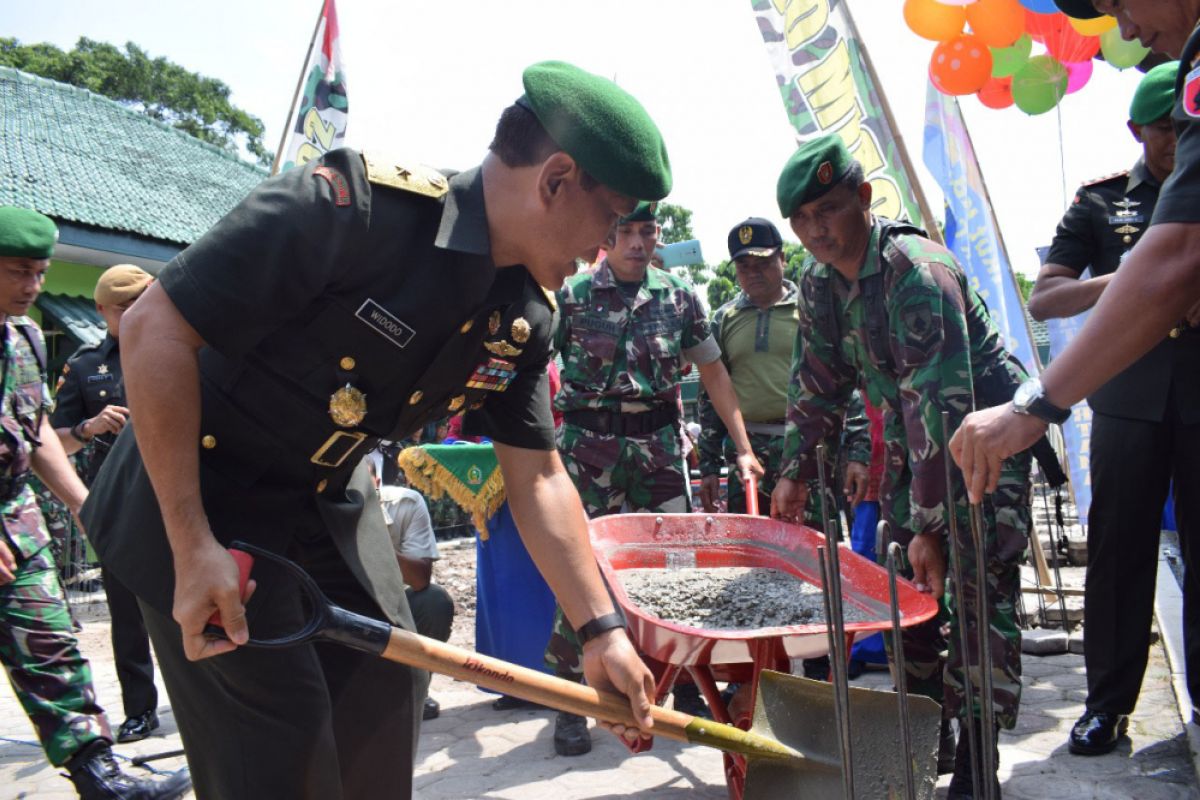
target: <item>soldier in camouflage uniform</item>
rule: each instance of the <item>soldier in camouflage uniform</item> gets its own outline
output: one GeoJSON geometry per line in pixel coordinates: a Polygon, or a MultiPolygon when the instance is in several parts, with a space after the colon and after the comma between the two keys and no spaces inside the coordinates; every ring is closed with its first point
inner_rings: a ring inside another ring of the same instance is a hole
{"type": "Polygon", "coordinates": [[[45,380],[45,349],[41,330],[24,315],[39,294],[57,234],[53,221],[34,211],[0,207],[0,321],[3,325],[3,368],[0,383],[0,512],[4,529],[0,541],[0,656],[17,696],[36,731],[48,760],[57,767],[66,767],[82,798],[178,798],[190,789],[190,778],[180,773],[159,784],[129,777],[117,768],[110,749],[113,734],[97,701],[88,662],[79,652],[45,524],[28,481],[33,468],[74,513],[79,510],[87,491],[69,462],[46,416],[51,404],[45,380]]]}
{"type": "MultiPolygon", "coordinates": [[[[941,412],[949,411],[951,431],[974,406],[1001,403],[1026,374],[1005,350],[985,306],[950,253],[911,226],[870,215],[871,188],[839,137],[830,135],[804,144],[787,164],[779,181],[780,209],[812,256],[800,277],[800,325],[789,404],[783,473],[772,499],[772,514],[792,519],[803,503],[804,483],[815,471],[813,447],[830,434],[856,385],[884,412],[886,467],[880,502],[894,540],[907,547],[907,565],[920,588],[942,597],[948,541],[947,494],[954,491],[966,602],[972,606],[978,596],[965,492],[960,478],[947,488],[941,412]]],[[[1019,564],[1030,528],[1030,455],[1024,452],[1006,461],[999,489],[984,507],[988,616],[990,625],[996,724],[1009,729],[1015,725],[1020,697],[1020,634],[1013,608],[1019,600],[1019,564]]],[[[957,632],[965,611],[969,629],[977,616],[977,609],[952,607],[948,664],[940,657],[947,644],[936,620],[905,632],[908,689],[943,702],[946,717],[981,718],[977,703],[964,704],[961,679],[964,663],[957,632]]],[[[971,797],[973,771],[966,736],[959,737],[949,798],[971,797]]],[[[974,688],[980,687],[978,652],[967,653],[974,688]]]]}
{"type": "MultiPolygon", "coordinates": [[[[685,360],[695,365],[736,447],[738,473],[763,471],[752,454],[734,392],[700,299],[688,285],[667,271],[648,267],[660,232],[653,205],[644,203],[620,221],[605,260],[597,269],[569,278],[559,293],[560,319],[554,346],[563,356],[562,387],[554,403],[565,415],[557,436],[558,451],[582,499],[589,518],[627,511],[668,513],[689,511],[680,432],[679,384],[685,360]]],[[[579,646],[575,635],[558,610],[546,662],[560,676],[579,680],[579,646]]],[[[561,756],[588,753],[591,743],[582,717],[562,713],[556,722],[555,747],[561,756]]]]}

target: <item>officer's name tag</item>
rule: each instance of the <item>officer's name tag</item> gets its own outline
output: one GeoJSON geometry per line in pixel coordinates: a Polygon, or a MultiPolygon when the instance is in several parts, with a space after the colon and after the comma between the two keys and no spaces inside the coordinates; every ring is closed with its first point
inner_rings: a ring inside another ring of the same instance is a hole
{"type": "Polygon", "coordinates": [[[87,376],[86,381],[88,384],[114,380],[115,376],[110,373],[105,373],[103,374],[96,374],[87,376]]]}
{"type": "Polygon", "coordinates": [[[356,312],[355,316],[382,335],[399,348],[405,348],[415,334],[414,329],[390,313],[374,300],[367,299],[356,312]]]}

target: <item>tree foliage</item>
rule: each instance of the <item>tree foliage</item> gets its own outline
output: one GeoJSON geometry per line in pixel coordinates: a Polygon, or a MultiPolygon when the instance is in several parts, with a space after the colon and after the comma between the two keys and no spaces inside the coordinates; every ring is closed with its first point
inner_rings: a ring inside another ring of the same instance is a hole
{"type": "Polygon", "coordinates": [[[69,53],[49,43],[24,45],[14,38],[0,38],[0,64],[88,90],[107,97],[235,154],[243,147],[261,164],[269,167],[272,157],[262,143],[264,128],[260,119],[230,103],[231,89],[221,81],[191,72],[163,57],[151,58],[145,50],[130,41],[122,50],[113,45],[82,37],[69,53]]]}
{"type": "MultiPolygon", "coordinates": [[[[714,277],[707,285],[707,296],[710,306],[714,310],[735,297],[740,290],[736,280],[736,268],[732,261],[727,259],[721,262],[714,270],[714,277]]],[[[786,262],[785,278],[793,282],[797,281],[802,266],[809,253],[801,244],[793,242],[784,242],[783,251],[786,262]]]]}

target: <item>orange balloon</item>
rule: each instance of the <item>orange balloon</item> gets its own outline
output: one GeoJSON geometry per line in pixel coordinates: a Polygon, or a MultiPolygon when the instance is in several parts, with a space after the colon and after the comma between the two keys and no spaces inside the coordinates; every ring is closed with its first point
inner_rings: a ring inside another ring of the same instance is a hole
{"type": "Polygon", "coordinates": [[[976,35],[963,34],[947,42],[940,43],[934,50],[930,64],[930,78],[938,90],[947,95],[964,95],[978,92],[991,77],[992,57],[990,50],[976,35]]]}
{"type": "Polygon", "coordinates": [[[1012,94],[1012,77],[990,78],[976,95],[982,104],[989,108],[996,109],[1003,109],[1013,105],[1014,101],[1012,94]]]}
{"type": "Polygon", "coordinates": [[[971,29],[987,46],[1001,48],[1011,46],[1025,31],[1025,8],[1016,0],[978,0],[965,8],[967,21],[971,29]]]}
{"type": "Polygon", "coordinates": [[[946,5],[933,0],[906,0],[903,10],[904,19],[913,32],[924,38],[940,42],[949,40],[961,33],[966,21],[966,11],[963,7],[946,5]]]}

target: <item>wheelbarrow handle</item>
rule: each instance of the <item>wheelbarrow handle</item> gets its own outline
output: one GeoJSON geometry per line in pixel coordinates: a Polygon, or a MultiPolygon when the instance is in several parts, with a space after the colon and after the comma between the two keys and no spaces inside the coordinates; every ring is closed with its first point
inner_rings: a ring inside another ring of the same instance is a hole
{"type": "Polygon", "coordinates": [[[759,516],[758,478],[752,472],[744,479],[744,485],[746,500],[746,506],[747,514],[753,516],[759,516]]]}
{"type": "MultiPolygon", "coordinates": [[[[341,608],[331,603],[308,574],[292,561],[266,550],[241,542],[234,542],[229,550],[240,560],[269,559],[290,572],[310,599],[313,615],[299,632],[270,641],[251,638],[246,645],[267,648],[292,646],[308,641],[332,641],[384,657],[389,660],[450,677],[542,705],[635,728],[640,727],[625,696],[596,689],[429,638],[341,608]]],[[[802,758],[800,752],[759,734],[652,705],[653,734],[682,742],[703,744],[749,756],[793,760],[802,758]]],[[[247,569],[239,575],[243,589],[251,571],[247,569]]],[[[211,635],[224,635],[219,627],[209,627],[211,635]]]]}

